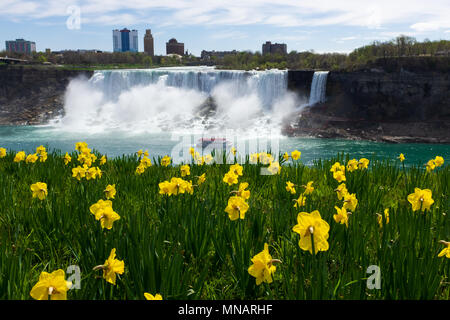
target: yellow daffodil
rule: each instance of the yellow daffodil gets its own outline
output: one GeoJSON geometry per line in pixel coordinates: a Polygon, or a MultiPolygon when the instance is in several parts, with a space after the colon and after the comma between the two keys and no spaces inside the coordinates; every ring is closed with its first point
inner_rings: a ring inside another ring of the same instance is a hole
{"type": "Polygon", "coordinates": [[[205,157],[201,156],[197,153],[196,154],[194,158],[194,162],[196,165],[200,165],[200,166],[204,165],[205,161],[205,157]]]}
{"type": "Polygon", "coordinates": [[[137,152],[138,158],[141,158],[142,155],[144,155],[144,157],[148,157],[149,155],[148,150],[145,151],[145,152],[141,149],[137,152]]]}
{"type": "Polygon", "coordinates": [[[438,241],[440,242],[446,246],[438,255],[438,257],[442,257],[445,256],[446,258],[450,258],[450,242],[445,241],[443,240],[438,241]]]}
{"type": "Polygon", "coordinates": [[[305,187],[305,191],[303,193],[304,195],[308,195],[312,193],[314,191],[314,187],[312,186],[313,182],[314,181],[309,181],[306,186],[303,187],[305,187]]]}
{"type": "Polygon", "coordinates": [[[100,159],[99,165],[104,165],[107,161],[107,159],[105,155],[103,155],[100,159]]]}
{"type": "Polygon", "coordinates": [[[365,169],[367,169],[369,164],[369,160],[365,158],[361,158],[358,163],[358,167],[360,170],[365,169]]]}
{"type": "Polygon", "coordinates": [[[90,155],[92,150],[86,146],[87,147],[82,147],[80,151],[81,153],[87,156],[89,156],[90,155]]]}
{"type": "Polygon", "coordinates": [[[181,169],[181,176],[184,177],[188,175],[190,175],[190,169],[189,165],[182,165],[180,171],[181,169]]]}
{"type": "Polygon", "coordinates": [[[79,142],[75,144],[75,149],[79,151],[81,151],[83,149],[88,147],[88,144],[85,142],[79,142]]]}
{"type": "Polygon", "coordinates": [[[246,182],[242,182],[244,183],[240,183],[239,188],[236,194],[236,195],[241,197],[245,200],[248,200],[250,196],[250,190],[245,190],[248,188],[249,184],[246,182]]]}
{"type": "Polygon", "coordinates": [[[405,160],[405,157],[403,153],[401,153],[397,158],[402,162],[405,160]]]}
{"type": "Polygon", "coordinates": [[[85,167],[77,166],[77,167],[72,169],[72,171],[73,177],[80,181],[80,180],[86,176],[86,171],[87,171],[85,167]]]}
{"type": "Polygon", "coordinates": [[[190,147],[189,152],[194,159],[195,152],[195,149],[192,147],[190,147]]]}
{"type": "Polygon", "coordinates": [[[100,168],[98,167],[96,167],[96,172],[97,170],[96,175],[99,179],[100,178],[102,177],[102,172],[100,168]]]}
{"type": "Polygon", "coordinates": [[[348,226],[348,213],[346,208],[344,207],[340,208],[336,206],[335,207],[337,214],[334,214],[333,217],[336,222],[341,224],[345,224],[347,228],[348,226]]]}
{"type": "Polygon", "coordinates": [[[94,154],[86,153],[80,153],[77,160],[82,164],[83,164],[89,167],[91,166],[94,161],[95,163],[96,158],[97,158],[94,154]]]}
{"type": "Polygon", "coordinates": [[[170,196],[171,194],[171,183],[169,181],[166,181],[159,183],[159,194],[166,194],[170,196]]]}
{"type": "Polygon", "coordinates": [[[48,156],[47,152],[41,152],[43,153],[39,153],[39,161],[41,162],[45,162],[47,160],[48,156]]]}
{"type": "Polygon", "coordinates": [[[358,203],[358,201],[356,197],[356,194],[352,194],[348,193],[344,195],[344,203],[343,207],[350,211],[354,212],[358,203]]]}
{"type": "Polygon", "coordinates": [[[192,184],[190,181],[186,181],[180,178],[174,177],[173,177],[170,182],[171,184],[171,194],[175,195],[180,194],[187,192],[192,194],[192,184]]]}
{"type": "Polygon", "coordinates": [[[346,166],[348,172],[352,172],[358,169],[358,161],[355,159],[351,159],[353,160],[349,160],[347,164],[347,168],[346,166]]]}
{"type": "Polygon", "coordinates": [[[289,159],[289,155],[286,151],[283,155],[283,159],[286,161],[290,160],[289,159]]]}
{"type": "Polygon", "coordinates": [[[23,151],[18,152],[15,156],[14,161],[15,162],[20,162],[25,160],[26,156],[25,152],[23,151]]]}
{"type": "Polygon", "coordinates": [[[223,182],[227,183],[230,186],[238,183],[238,175],[231,171],[229,171],[224,175],[223,182]]]}
{"type": "Polygon", "coordinates": [[[104,191],[107,199],[114,199],[115,196],[117,191],[116,192],[115,184],[111,185],[108,185],[104,191]]]}
{"type": "Polygon", "coordinates": [[[200,185],[205,182],[206,178],[206,174],[204,172],[202,175],[198,176],[197,184],[200,185]]]}
{"type": "Polygon", "coordinates": [[[234,155],[236,155],[236,151],[237,152],[235,147],[232,147],[231,149],[231,153],[234,155]]]}
{"type": "Polygon", "coordinates": [[[191,180],[189,181],[185,181],[185,188],[186,192],[192,195],[194,190],[193,187],[192,181],[191,180]]]}
{"type": "Polygon", "coordinates": [[[442,166],[444,164],[444,160],[443,157],[439,156],[435,156],[437,157],[434,160],[435,166],[438,167],[442,166]]]}
{"type": "Polygon", "coordinates": [[[66,151],[66,153],[63,159],[65,164],[66,165],[71,162],[72,159],[68,153],[66,151]]]}
{"type": "Polygon", "coordinates": [[[209,154],[205,156],[204,159],[204,160],[206,164],[210,164],[213,160],[214,159],[211,154],[209,154]]]}
{"type": "Polygon", "coordinates": [[[301,156],[301,152],[297,150],[295,150],[291,152],[291,156],[293,160],[296,160],[300,159],[301,156]]]}
{"type": "Polygon", "coordinates": [[[141,175],[145,170],[146,168],[142,163],[138,165],[135,172],[137,173],[135,174],[141,175]]]}
{"type": "Polygon", "coordinates": [[[270,164],[272,163],[274,159],[272,155],[268,153],[264,152],[262,152],[259,157],[259,161],[264,165],[270,164]]]}
{"type": "Polygon", "coordinates": [[[61,269],[56,270],[51,273],[43,272],[40,275],[39,280],[33,287],[30,292],[31,297],[37,300],[48,300],[49,295],[51,300],[67,300],[67,291],[71,288],[72,284],[71,282],[65,280],[65,272],[61,269]]]}
{"type": "Polygon", "coordinates": [[[296,190],[294,186],[295,186],[294,183],[293,183],[289,181],[287,181],[286,184],[286,191],[290,192],[291,194],[295,194],[296,192],[296,190]]]}
{"type": "Polygon", "coordinates": [[[429,172],[435,169],[436,165],[435,163],[435,159],[432,159],[428,161],[426,165],[426,169],[428,173],[429,172]]]}
{"type": "Polygon", "coordinates": [[[46,153],[46,148],[42,145],[36,148],[36,153],[39,154],[46,153]]]}
{"type": "Polygon", "coordinates": [[[274,162],[271,162],[267,170],[273,175],[279,174],[281,170],[281,167],[278,161],[274,162]]]}
{"type": "Polygon", "coordinates": [[[330,170],[330,172],[334,173],[338,171],[342,171],[341,172],[345,173],[345,166],[340,164],[339,162],[335,162],[332,166],[330,170]]]}
{"type": "Polygon", "coordinates": [[[36,183],[31,185],[30,189],[31,189],[33,198],[39,198],[40,200],[44,200],[48,194],[47,185],[47,184],[42,182],[38,182],[36,183]]]}
{"type": "Polygon", "coordinates": [[[243,174],[243,168],[242,166],[238,164],[235,164],[230,166],[230,170],[229,171],[234,173],[234,174],[238,176],[242,176],[243,174]]]}
{"type": "Polygon", "coordinates": [[[333,178],[340,183],[343,181],[346,181],[345,173],[342,171],[337,171],[333,172],[333,178]]]}
{"type": "Polygon", "coordinates": [[[111,251],[110,255],[103,265],[101,265],[94,267],[94,270],[102,269],[103,271],[103,278],[108,282],[114,285],[116,284],[116,274],[123,274],[124,272],[124,264],[123,260],[119,260],[115,258],[116,256],[116,250],[114,247],[111,251]]]}
{"type": "Polygon", "coordinates": [[[166,181],[159,183],[160,194],[175,195],[186,193],[193,194],[193,190],[192,181],[186,181],[180,178],[174,177],[173,177],[170,182],[166,181]]]}
{"type": "Polygon", "coordinates": [[[86,172],[85,176],[87,180],[94,179],[96,179],[97,175],[97,169],[94,167],[90,167],[92,168],[89,168],[86,172]]]}
{"type": "Polygon", "coordinates": [[[167,156],[164,156],[161,160],[161,165],[166,167],[170,165],[171,161],[171,158],[170,157],[166,155],[167,156]]]}
{"type": "Polygon", "coordinates": [[[109,200],[103,201],[105,200],[100,200],[95,204],[91,205],[90,210],[91,213],[94,214],[95,218],[100,221],[102,229],[105,228],[109,230],[112,228],[114,222],[120,219],[120,217],[117,213],[113,211],[112,204],[113,203],[109,200]]]}
{"type": "Polygon", "coordinates": [[[384,214],[385,222],[387,225],[389,222],[389,208],[387,208],[384,210],[384,214]]]}
{"type": "Polygon", "coordinates": [[[144,293],[144,298],[145,296],[146,300],[163,300],[161,294],[155,294],[155,296],[151,295],[153,294],[148,293],[144,293]]]}
{"type": "MultiPolygon", "coordinates": [[[[384,211],[384,216],[385,224],[388,224],[389,222],[389,208],[386,208],[384,211]]],[[[383,216],[381,214],[377,213],[377,221],[381,229],[383,226],[383,216]]]]}
{"type": "Polygon", "coordinates": [[[411,203],[413,212],[414,211],[421,210],[421,211],[430,210],[430,206],[435,202],[432,198],[432,191],[429,189],[425,189],[415,188],[415,189],[414,193],[408,195],[407,200],[411,203]]]}
{"type": "Polygon", "coordinates": [[[151,160],[146,156],[145,156],[140,160],[140,164],[146,168],[150,167],[151,166],[152,166],[151,160]]]}
{"type": "Polygon", "coordinates": [[[0,148],[0,158],[2,158],[6,157],[7,152],[5,148],[0,148]]]}
{"type": "Polygon", "coordinates": [[[253,257],[251,260],[253,264],[248,268],[248,273],[252,276],[256,278],[256,285],[260,285],[263,282],[272,283],[272,274],[276,271],[276,267],[273,262],[281,262],[278,260],[274,260],[270,254],[268,249],[268,245],[266,242],[264,245],[264,250],[253,257]]]}
{"type": "Polygon", "coordinates": [[[299,246],[302,250],[309,251],[312,255],[313,251],[313,245],[312,241],[314,241],[314,251],[315,255],[318,251],[326,251],[329,249],[329,245],[327,241],[329,234],[328,234],[330,227],[326,221],[322,219],[318,210],[316,210],[310,213],[304,212],[299,212],[297,219],[298,224],[294,226],[292,230],[300,235],[299,246]]]}
{"type": "Polygon", "coordinates": [[[25,162],[28,163],[34,163],[38,160],[38,156],[35,154],[29,154],[26,158],[25,162]]]}
{"type": "Polygon", "coordinates": [[[295,200],[294,208],[295,206],[295,208],[299,208],[305,205],[306,201],[306,198],[304,194],[301,194],[297,200],[295,200]]]}
{"type": "Polygon", "coordinates": [[[348,191],[346,187],[345,183],[341,183],[334,191],[336,191],[338,199],[341,200],[342,200],[344,196],[348,193],[348,191]]]}
{"type": "Polygon", "coordinates": [[[232,221],[239,219],[244,219],[249,206],[242,197],[237,196],[233,196],[229,198],[227,207],[225,208],[225,212],[227,212],[229,217],[232,221]]]}
{"type": "Polygon", "coordinates": [[[194,151],[192,155],[192,160],[197,164],[201,164],[201,165],[204,163],[200,163],[203,158],[200,154],[199,152],[195,151],[194,151]]]}
{"type": "Polygon", "coordinates": [[[252,155],[251,153],[249,159],[250,163],[254,164],[258,163],[259,159],[259,154],[257,153],[253,153],[252,155]]]}

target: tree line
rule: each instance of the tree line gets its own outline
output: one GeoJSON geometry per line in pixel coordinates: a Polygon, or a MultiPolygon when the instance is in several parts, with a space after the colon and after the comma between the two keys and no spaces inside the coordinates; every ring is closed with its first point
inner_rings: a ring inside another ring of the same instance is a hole
{"type": "MultiPolygon", "coordinates": [[[[280,69],[314,69],[337,70],[352,70],[375,64],[379,64],[381,59],[386,65],[388,60],[415,57],[425,57],[450,56],[450,41],[445,40],[431,41],[427,39],[421,42],[412,37],[402,35],[389,41],[384,42],[376,41],[370,44],[356,49],[349,54],[335,53],[316,53],[312,50],[302,52],[292,51],[287,54],[264,54],[245,51],[227,55],[221,58],[214,56],[206,61],[192,55],[180,57],[174,56],[150,56],[142,52],[135,53],[129,52],[94,52],[64,51],[59,53],[51,52],[35,52],[30,56],[2,51],[0,55],[31,60],[38,63],[47,63],[77,66],[88,66],[92,67],[109,65],[147,67],[194,65],[213,65],[225,69],[242,69],[247,70],[258,69],[262,70],[275,68],[280,69]]],[[[419,61],[428,61],[423,59],[419,61]]],[[[439,61],[435,63],[443,63],[439,61]]]]}

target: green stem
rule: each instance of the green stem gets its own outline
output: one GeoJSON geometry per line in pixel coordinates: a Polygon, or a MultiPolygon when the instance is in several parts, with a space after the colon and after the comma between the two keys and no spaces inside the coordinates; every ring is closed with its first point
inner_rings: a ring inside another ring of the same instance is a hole
{"type": "MultiPolygon", "coordinates": [[[[311,235],[311,240],[313,257],[312,268],[313,269],[311,273],[310,272],[311,278],[311,290],[314,291],[315,286],[314,282],[316,279],[314,276],[314,272],[317,271],[316,264],[316,258],[314,240],[314,236],[312,232],[311,235]]],[[[311,294],[312,299],[315,299],[315,297],[313,294],[313,292],[311,292],[312,296],[311,294]]]]}
{"type": "Polygon", "coordinates": [[[403,171],[405,183],[405,188],[408,189],[407,174],[405,170],[405,166],[403,162],[402,163],[403,171]]]}

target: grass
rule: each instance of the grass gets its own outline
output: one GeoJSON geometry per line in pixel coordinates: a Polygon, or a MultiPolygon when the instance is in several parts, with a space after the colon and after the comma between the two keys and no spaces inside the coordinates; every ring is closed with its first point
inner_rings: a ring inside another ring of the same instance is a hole
{"type": "Polygon", "coordinates": [[[427,174],[423,167],[404,168],[396,159],[370,162],[369,169],[346,172],[348,190],[357,196],[358,206],[349,219],[348,228],[334,221],[335,206],[342,206],[334,191],[338,184],[329,170],[334,162],[347,163],[349,157],[339,153],[334,159],[318,160],[310,168],[298,161],[283,163],[280,175],[260,175],[261,164],[250,164],[247,157],[240,182],[248,182],[251,193],[248,203],[250,207],[243,220],[231,221],[224,211],[231,191],[240,185],[227,186],[222,180],[230,164],[191,165],[191,174],[186,178],[196,184],[197,177],[206,172],[206,181],[190,194],[171,196],[159,194],[158,183],[180,175],[180,166],[159,166],[160,159],[155,159],[142,175],[134,174],[139,161],[134,154],[108,160],[102,167],[103,175],[100,179],[79,181],[72,177],[72,168],[78,166],[76,153],[72,153],[72,162],[66,166],[59,151],[52,151],[46,162],[30,164],[13,162],[14,155],[10,151],[0,162],[0,299],[31,299],[30,290],[37,282],[42,271],[66,270],[72,264],[81,269],[80,289],[68,290],[68,299],[144,299],[144,292],[161,293],[165,299],[450,299],[450,259],[437,256],[444,247],[438,240],[450,240],[449,202],[450,182],[450,168],[445,165],[427,174]],[[292,231],[300,211],[310,212],[317,209],[330,226],[328,242],[329,249],[313,255],[299,248],[299,235],[292,231]],[[263,250],[264,243],[268,243],[271,256],[282,261],[273,275],[274,282],[257,286],[254,278],[247,272],[252,257],[263,250]],[[116,184],[117,196],[112,200],[114,209],[121,217],[110,230],[103,229],[88,208],[104,196],[104,189],[109,184],[116,184]],[[114,286],[103,279],[101,271],[92,271],[93,267],[104,263],[112,248],[116,248],[117,258],[124,261],[125,271],[114,286]],[[413,212],[407,197],[416,187],[431,189],[434,202],[429,212],[413,212]],[[381,273],[381,289],[367,289],[367,268],[372,265],[379,266],[381,273]],[[293,204],[308,181],[314,181],[314,192],[308,196],[304,207],[296,209],[293,204]],[[44,181],[48,186],[48,197],[42,201],[32,197],[30,184],[44,181]],[[390,208],[390,222],[379,228],[376,213],[382,213],[385,208],[390,208]],[[292,195],[285,190],[286,180],[296,183],[297,195],[292,195]]]}

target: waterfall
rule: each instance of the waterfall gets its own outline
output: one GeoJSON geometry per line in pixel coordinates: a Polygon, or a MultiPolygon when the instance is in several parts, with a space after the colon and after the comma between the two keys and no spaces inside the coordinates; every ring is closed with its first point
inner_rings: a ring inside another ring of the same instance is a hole
{"type": "Polygon", "coordinates": [[[286,92],[287,88],[287,71],[281,70],[255,71],[225,70],[217,70],[212,67],[176,67],[174,68],[140,69],[120,70],[104,70],[96,71],[90,80],[95,87],[104,93],[105,97],[111,100],[116,100],[123,92],[127,91],[136,86],[148,86],[162,81],[166,86],[189,90],[193,90],[210,95],[218,84],[225,83],[230,83],[236,96],[241,96],[253,92],[257,94],[265,108],[269,109],[274,102],[286,92]]]}
{"type": "Polygon", "coordinates": [[[329,72],[327,71],[315,71],[313,77],[311,87],[309,102],[309,105],[312,106],[318,103],[322,103],[325,102],[326,98],[326,87],[327,77],[329,72]]]}
{"type": "Polygon", "coordinates": [[[65,95],[64,116],[54,121],[56,125],[65,130],[72,131],[102,132],[110,130],[157,132],[176,130],[186,131],[195,130],[207,130],[211,128],[228,129],[263,130],[269,126],[279,128],[282,117],[295,109],[297,103],[295,95],[287,91],[287,70],[250,71],[230,70],[217,70],[213,67],[174,67],[170,68],[114,70],[96,70],[90,79],[75,79],[70,82],[65,95]],[[213,101],[213,113],[199,111],[207,101],[213,101]]]}

